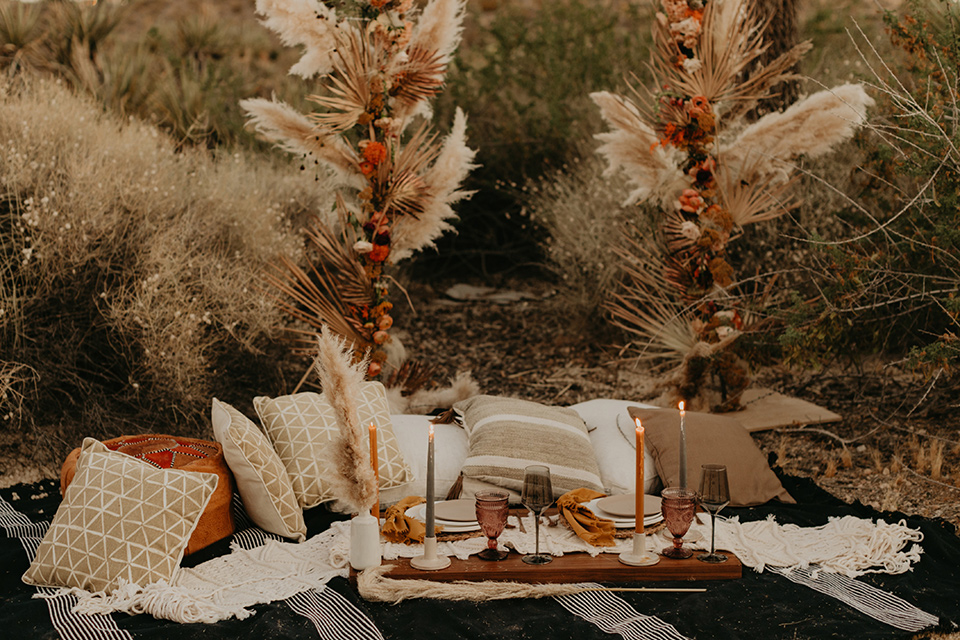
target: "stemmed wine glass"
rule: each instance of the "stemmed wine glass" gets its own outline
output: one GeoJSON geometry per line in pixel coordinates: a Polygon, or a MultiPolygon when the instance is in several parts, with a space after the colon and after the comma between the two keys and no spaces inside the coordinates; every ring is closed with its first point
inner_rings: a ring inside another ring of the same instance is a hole
{"type": "Polygon", "coordinates": [[[696,491],[677,487],[662,490],[661,511],[668,529],[673,536],[673,546],[662,550],[662,555],[669,558],[678,559],[685,559],[693,556],[693,551],[682,546],[683,540],[694,518],[699,496],[696,491]]]}
{"type": "Polygon", "coordinates": [[[727,555],[716,553],[715,543],[716,516],[722,508],[729,504],[730,498],[727,474],[727,469],[725,465],[707,464],[701,466],[702,470],[700,486],[701,506],[711,514],[711,545],[709,554],[701,554],[697,556],[698,560],[709,563],[721,563],[727,561],[727,555]]]}
{"type": "Polygon", "coordinates": [[[539,551],[539,531],[540,519],[543,513],[553,502],[553,494],[549,467],[541,465],[526,466],[521,500],[522,504],[535,514],[535,554],[527,554],[522,557],[522,561],[528,564],[540,565],[552,562],[553,558],[549,555],[541,555],[539,551]]]}
{"type": "Polygon", "coordinates": [[[507,522],[509,493],[502,491],[480,491],[475,494],[475,506],[477,519],[483,533],[488,539],[487,548],[477,554],[479,558],[486,560],[497,561],[505,559],[508,555],[508,551],[498,549],[497,539],[504,529],[507,522]]]}

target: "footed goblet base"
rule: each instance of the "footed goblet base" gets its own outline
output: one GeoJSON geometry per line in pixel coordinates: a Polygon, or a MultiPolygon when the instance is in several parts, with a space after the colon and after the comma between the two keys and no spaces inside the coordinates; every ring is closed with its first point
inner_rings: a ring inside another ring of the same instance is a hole
{"type": "Polygon", "coordinates": [[[693,556],[693,551],[687,548],[667,547],[662,550],[661,553],[664,557],[675,559],[686,559],[693,556]]]}
{"type": "Polygon", "coordinates": [[[709,553],[705,554],[701,554],[697,556],[698,560],[703,562],[715,564],[726,562],[728,559],[726,555],[718,553],[709,553]]]}
{"type": "Polygon", "coordinates": [[[510,552],[503,550],[490,548],[486,548],[476,555],[481,559],[491,561],[500,561],[506,559],[510,552]]]}
{"type": "Polygon", "coordinates": [[[535,565],[542,565],[547,564],[553,561],[552,556],[543,554],[530,554],[522,556],[521,560],[525,563],[535,565]]]}

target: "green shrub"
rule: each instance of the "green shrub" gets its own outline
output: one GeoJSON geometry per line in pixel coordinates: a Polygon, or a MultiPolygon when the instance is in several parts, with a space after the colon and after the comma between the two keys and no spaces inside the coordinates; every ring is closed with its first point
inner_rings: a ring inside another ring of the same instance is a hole
{"type": "Polygon", "coordinates": [[[7,83],[0,92],[0,323],[0,388],[9,387],[16,395],[6,394],[7,429],[17,425],[49,446],[40,452],[53,457],[78,444],[82,436],[109,437],[125,432],[173,432],[188,435],[206,434],[208,405],[213,394],[246,407],[255,393],[276,393],[280,388],[284,349],[273,340],[284,321],[259,282],[263,266],[281,254],[297,257],[302,250],[298,230],[307,213],[329,209],[329,196],[297,172],[239,154],[212,157],[204,151],[175,152],[175,142],[152,126],[121,120],[57,82],[27,80],[23,85],[7,83]]]}
{"type": "Polygon", "coordinates": [[[846,230],[827,241],[813,237],[807,268],[815,287],[802,296],[811,302],[795,307],[789,332],[781,339],[790,357],[824,359],[881,350],[909,355],[913,364],[929,370],[950,370],[960,362],[960,316],[957,301],[960,296],[960,138],[956,90],[960,76],[960,9],[954,2],[910,1],[901,15],[887,12],[885,19],[893,43],[901,49],[898,58],[879,58],[862,38],[858,40],[875,75],[879,96],[869,133],[858,137],[865,164],[855,183],[860,188],[836,215],[846,230]]]}

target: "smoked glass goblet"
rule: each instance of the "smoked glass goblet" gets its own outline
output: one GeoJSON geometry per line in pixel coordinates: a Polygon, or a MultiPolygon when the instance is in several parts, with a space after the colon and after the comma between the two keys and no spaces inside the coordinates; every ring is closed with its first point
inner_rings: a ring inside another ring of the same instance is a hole
{"type": "Polygon", "coordinates": [[[488,539],[487,548],[478,553],[478,557],[484,560],[497,561],[505,559],[508,555],[508,551],[499,549],[497,540],[503,531],[507,522],[509,493],[501,491],[480,491],[475,494],[476,515],[482,531],[488,539]]]}
{"type": "Polygon", "coordinates": [[[691,549],[683,547],[683,537],[687,532],[694,518],[699,496],[697,492],[692,490],[675,487],[662,490],[661,511],[668,529],[673,536],[673,547],[664,548],[661,553],[666,557],[676,559],[685,559],[694,555],[691,549]]]}
{"type": "Polygon", "coordinates": [[[730,502],[730,497],[726,465],[706,464],[701,467],[702,471],[700,484],[701,504],[705,510],[711,514],[711,545],[709,554],[701,554],[697,556],[698,560],[709,563],[721,563],[727,561],[727,556],[716,552],[715,547],[716,517],[720,510],[730,502]]]}
{"type": "Polygon", "coordinates": [[[539,532],[540,520],[543,513],[553,502],[553,493],[549,467],[542,465],[530,465],[525,468],[525,474],[521,500],[522,504],[534,514],[535,520],[535,553],[525,555],[521,558],[524,563],[538,565],[550,563],[554,559],[549,555],[539,553],[539,532]]]}

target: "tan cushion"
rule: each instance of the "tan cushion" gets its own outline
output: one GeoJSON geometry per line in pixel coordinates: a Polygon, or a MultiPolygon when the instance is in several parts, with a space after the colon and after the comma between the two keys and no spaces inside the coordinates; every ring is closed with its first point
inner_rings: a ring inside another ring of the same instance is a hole
{"type": "Polygon", "coordinates": [[[476,396],[453,405],[461,417],[469,438],[469,454],[463,466],[464,476],[517,491],[522,489],[525,466],[542,463],[550,468],[552,487],[556,496],[581,487],[602,491],[600,474],[586,426],[578,414],[570,409],[543,405],[535,402],[492,396],[476,396]]]}
{"type": "MultiPolygon", "coordinates": [[[[189,555],[233,534],[235,530],[232,507],[234,488],[233,475],[224,457],[221,445],[216,442],[163,434],[124,435],[102,442],[107,449],[135,457],[157,468],[216,474],[219,478],[217,488],[204,510],[183,555],[189,555]]],[[[68,455],[61,469],[61,496],[65,493],[74,476],[77,461],[81,450],[77,448],[68,455]]]]}
{"type": "MultiPolygon", "coordinates": [[[[305,509],[335,499],[330,490],[329,479],[334,472],[324,451],[339,433],[333,408],[322,394],[307,392],[275,398],[258,397],[254,399],[254,405],[265,431],[287,471],[300,506],[305,509]]],[[[369,442],[366,426],[372,422],[377,425],[379,481],[381,489],[391,488],[411,481],[413,476],[401,453],[394,434],[384,386],[376,381],[361,384],[361,395],[357,400],[359,417],[365,442],[369,442]]]]}
{"type": "Polygon", "coordinates": [[[76,473],[30,566],[22,578],[25,583],[38,586],[73,587],[91,591],[113,592],[121,580],[144,586],[160,580],[169,582],[174,578],[188,541],[218,484],[218,475],[170,469],[158,469],[135,457],[112,451],[95,439],[88,438],[83,441],[76,468],[76,473]]]}
{"type": "Polygon", "coordinates": [[[299,541],[305,540],[307,531],[302,512],[295,495],[286,469],[270,443],[255,424],[235,408],[214,398],[212,402],[211,414],[213,430],[216,438],[223,447],[224,455],[235,477],[238,491],[243,501],[245,510],[255,524],[266,531],[299,541]]]}
{"type": "MultiPolygon", "coordinates": [[[[714,414],[687,412],[685,421],[688,479],[689,486],[695,489],[699,487],[701,464],[726,464],[731,497],[731,506],[754,506],[776,499],[791,504],[795,502],[769,467],[764,456],[747,431],[732,418],[714,414]]],[[[653,455],[658,474],[665,487],[679,486],[679,454],[680,446],[679,411],[671,409],[644,409],[631,406],[629,414],[641,419],[645,432],[645,444],[653,455]]]]}

